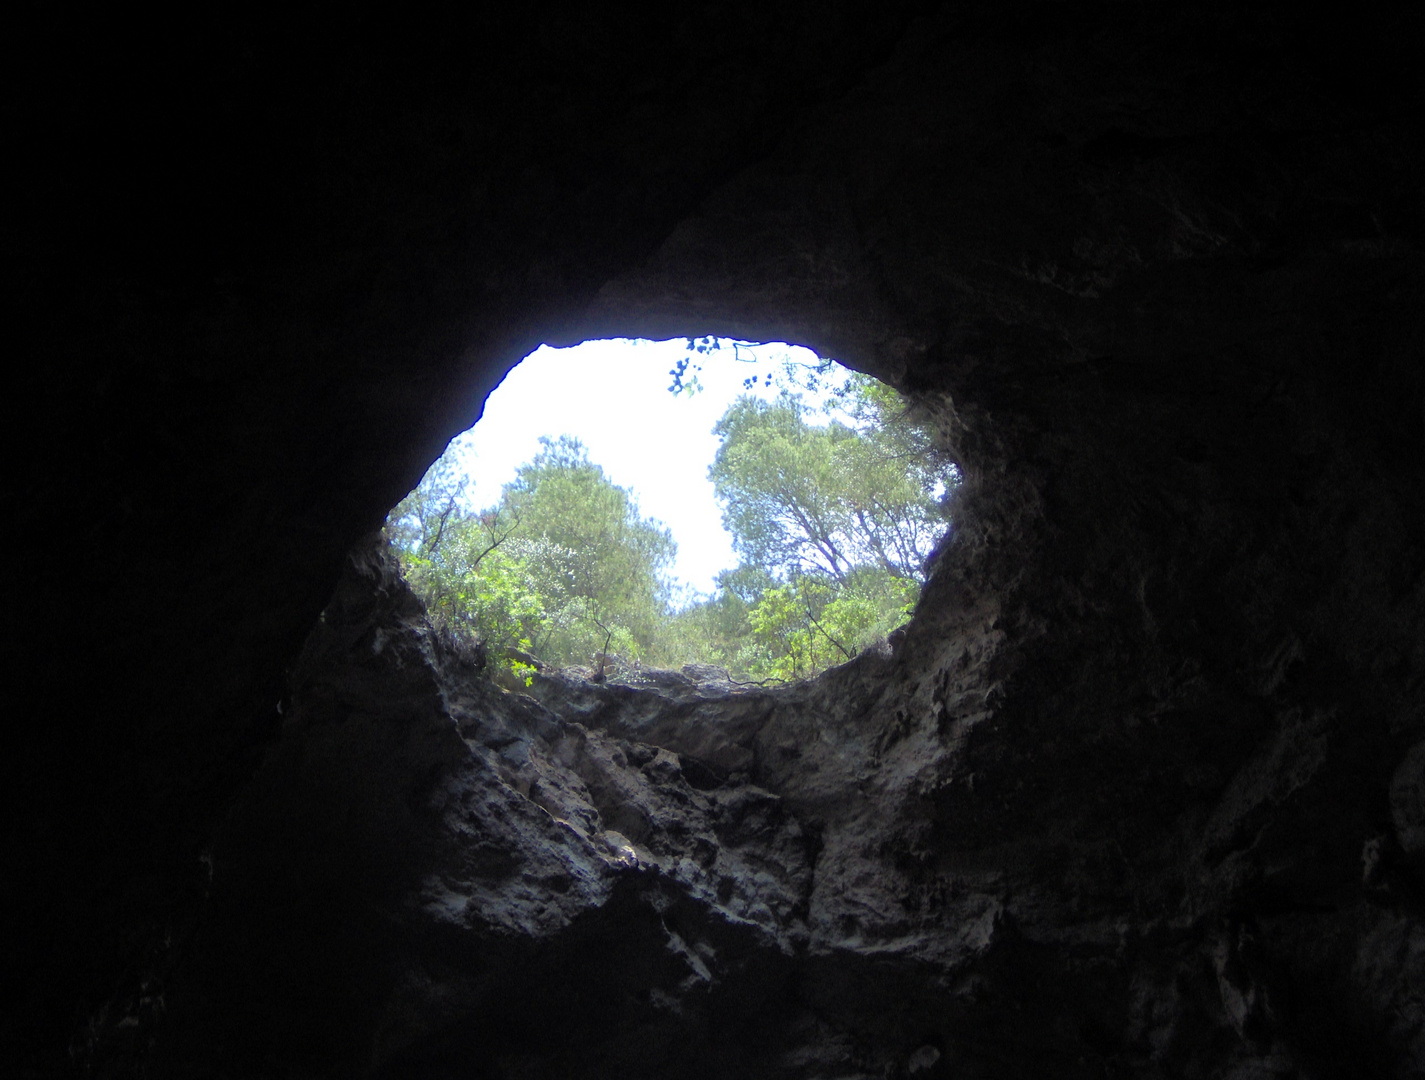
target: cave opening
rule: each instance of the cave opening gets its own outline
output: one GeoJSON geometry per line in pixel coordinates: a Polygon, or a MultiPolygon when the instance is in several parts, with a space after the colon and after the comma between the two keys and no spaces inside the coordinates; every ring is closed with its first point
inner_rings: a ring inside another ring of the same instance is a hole
{"type": "Polygon", "coordinates": [[[546,669],[595,680],[641,680],[647,673],[677,670],[700,679],[763,686],[805,679],[884,644],[912,615],[937,546],[946,534],[959,472],[937,443],[935,429],[894,388],[798,345],[703,336],[667,340],[605,339],[559,349],[542,346],[513,369],[487,399],[479,423],[452,441],[418,484],[389,514],[385,529],[407,580],[439,630],[507,690],[525,690],[546,669]]]}
{"type": "Polygon", "coordinates": [[[655,13],[571,4],[469,5],[451,18],[194,11],[177,20],[22,8],[7,103],[12,445],[5,496],[21,558],[10,577],[5,876],[10,1003],[0,1016],[0,1071],[11,1076],[612,1077],[1423,1077],[1425,1027],[1425,280],[1419,5],[856,4],[676,5],[655,13]],[[578,685],[526,696],[465,675],[372,533],[512,364],[539,344],[636,333],[801,341],[955,410],[942,423],[965,467],[946,543],[904,639],[810,679],[764,691],[578,685]]]}

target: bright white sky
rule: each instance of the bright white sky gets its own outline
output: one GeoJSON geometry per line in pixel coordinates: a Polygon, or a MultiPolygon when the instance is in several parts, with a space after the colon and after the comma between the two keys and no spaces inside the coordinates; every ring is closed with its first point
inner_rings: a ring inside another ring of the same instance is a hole
{"type": "MultiPolygon", "coordinates": [[[[737,395],[752,392],[771,399],[779,393],[777,385],[767,388],[762,377],[755,392],[744,389],[743,380],[753,374],[779,373],[786,358],[805,365],[817,364],[817,356],[805,348],[778,343],[739,347],[739,356],[758,359],[756,363],[735,361],[731,344],[698,359],[701,393],[671,395],[669,371],[686,352],[686,338],[669,341],[599,340],[564,349],[542,347],[519,364],[489,397],[480,423],[451,442],[449,449],[473,480],[472,501],[483,507],[498,501],[502,485],[514,479],[516,468],[537,454],[539,436],[576,435],[614,483],[633,491],[641,513],[668,526],[679,548],[672,575],[684,586],[705,593],[713,591],[715,574],[737,564],[707,473],[719,446],[712,428],[737,395]]],[[[807,403],[819,408],[820,396],[806,394],[807,403]]]]}

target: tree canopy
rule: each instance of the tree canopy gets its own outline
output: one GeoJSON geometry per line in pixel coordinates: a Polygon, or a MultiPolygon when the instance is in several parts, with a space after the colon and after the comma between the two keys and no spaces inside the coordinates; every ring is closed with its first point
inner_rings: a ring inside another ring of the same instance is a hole
{"type": "Polygon", "coordinates": [[[723,665],[736,677],[757,680],[802,678],[847,659],[906,619],[923,583],[925,561],[948,523],[947,504],[956,474],[934,451],[928,429],[909,420],[896,392],[864,376],[854,376],[837,392],[829,422],[815,424],[813,412],[789,385],[775,402],[744,395],[727,409],[714,431],[722,441],[709,473],[741,563],[719,576],[715,593],[675,610],[668,575],[677,548],[667,528],[641,514],[631,493],[610,481],[576,438],[542,438],[540,449],[490,507],[474,508],[464,480],[449,463],[439,463],[388,518],[388,534],[401,556],[408,579],[437,623],[450,632],[481,642],[503,676],[526,679],[534,663],[601,666],[607,653],[656,666],[698,661],[723,665]]]}
{"type": "Polygon", "coordinates": [[[504,489],[501,508],[518,527],[509,549],[535,583],[545,610],[542,624],[529,629],[533,651],[565,662],[583,662],[595,651],[613,647],[637,654],[649,650],[668,603],[669,591],[665,576],[677,550],[670,533],[656,522],[642,517],[629,491],[610,482],[577,439],[562,435],[558,440],[541,439],[542,448],[533,461],[519,469],[516,480],[504,489]]]}
{"type": "Polygon", "coordinates": [[[789,392],[773,403],[747,395],[733,403],[715,429],[722,443],[709,473],[724,509],[724,521],[744,562],[777,574],[823,574],[845,584],[852,570],[873,564],[896,578],[916,578],[946,522],[941,499],[950,480],[943,465],[937,465],[924,432],[893,411],[881,385],[862,375],[846,393],[849,424],[836,419],[820,426],[807,423],[807,408],[789,392]]]}

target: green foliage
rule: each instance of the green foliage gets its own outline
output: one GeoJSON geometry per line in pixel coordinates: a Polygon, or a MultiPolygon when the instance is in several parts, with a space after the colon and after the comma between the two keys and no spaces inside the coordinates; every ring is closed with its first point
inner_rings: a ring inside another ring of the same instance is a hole
{"type": "Polygon", "coordinates": [[[816,424],[792,386],[824,387],[831,375],[823,368],[787,370],[782,397],[772,403],[748,395],[733,403],[715,429],[723,442],[709,472],[742,563],[719,576],[717,593],[675,615],[669,622],[669,652],[726,666],[735,676],[760,681],[801,679],[850,658],[906,621],[918,597],[926,560],[948,523],[947,506],[957,475],[935,452],[929,430],[909,420],[896,392],[865,376],[852,376],[833,389],[830,423],[816,424]]]}
{"type": "Polygon", "coordinates": [[[916,578],[947,521],[942,497],[954,481],[951,469],[935,460],[928,433],[903,419],[893,391],[864,376],[854,381],[842,400],[842,409],[855,426],[834,419],[822,427],[807,423],[807,408],[787,392],[775,403],[744,395],[730,407],[715,429],[723,441],[709,474],[724,508],[724,521],[744,562],[775,574],[824,574],[842,582],[856,566],[877,565],[899,578],[916,578]]]}
{"type": "Polygon", "coordinates": [[[559,665],[590,663],[592,655],[605,649],[635,658],[648,648],[667,612],[667,588],[663,576],[677,549],[666,529],[642,517],[628,492],[610,482],[577,440],[564,436],[557,440],[543,439],[540,453],[504,488],[499,504],[477,511],[467,506],[465,486],[448,463],[440,462],[388,518],[387,532],[400,554],[408,581],[423,598],[433,619],[449,631],[484,643],[493,661],[513,674],[527,678],[528,654],[559,665]]]}
{"type": "Polygon", "coordinates": [[[664,576],[677,550],[670,534],[656,522],[641,517],[630,493],[609,481],[578,440],[565,436],[557,440],[541,439],[542,450],[504,491],[503,506],[521,524],[510,548],[539,586],[546,616],[532,637],[535,652],[557,663],[584,663],[604,648],[637,658],[649,647],[667,608],[668,590],[664,576]]]}
{"type": "Polygon", "coordinates": [[[771,578],[758,573],[753,581],[738,571],[724,571],[718,578],[719,587],[713,595],[669,615],[663,627],[651,659],[654,663],[675,667],[692,660],[724,667],[735,673],[747,675],[755,648],[751,639],[750,613],[766,587],[774,584],[771,578]]]}
{"type": "Polygon", "coordinates": [[[785,587],[797,602],[792,633],[782,628],[783,642],[781,649],[769,649],[753,673],[788,678],[802,677],[844,660],[884,637],[908,619],[920,592],[919,580],[894,577],[880,567],[860,567],[844,582],[830,582],[824,578],[797,576],[785,587]]]}
{"type": "Polygon", "coordinates": [[[699,628],[704,657],[740,677],[756,681],[786,681],[806,677],[850,659],[907,620],[918,596],[920,581],[894,577],[878,567],[862,567],[852,572],[844,583],[825,575],[797,574],[782,582],[771,581],[750,605],[726,588],[676,617],[699,628]]]}
{"type": "Polygon", "coordinates": [[[387,532],[394,546],[400,551],[404,572],[413,589],[425,599],[431,618],[458,636],[485,642],[521,641],[525,627],[539,621],[542,608],[536,583],[521,561],[503,549],[518,528],[518,519],[507,507],[497,506],[473,513],[466,503],[467,481],[444,459],[436,464],[419,485],[388,517],[387,532]]]}
{"type": "MultiPolygon", "coordinates": [[[[606,654],[673,668],[692,660],[724,666],[737,678],[760,681],[801,679],[849,659],[906,620],[919,594],[925,560],[947,523],[946,507],[956,474],[935,456],[928,430],[907,420],[896,392],[864,376],[853,376],[835,389],[830,423],[817,424],[790,386],[828,377],[820,367],[790,374],[777,402],[745,396],[730,406],[715,429],[723,442],[709,471],[742,564],[720,574],[714,594],[674,611],[667,574],[677,548],[665,527],[641,515],[630,493],[611,482],[576,438],[541,439],[541,450],[486,509],[472,506],[464,481],[447,462],[438,463],[388,518],[387,529],[412,586],[425,600],[432,618],[449,632],[481,642],[505,685],[527,685],[537,663],[594,665],[606,654]]],[[[697,380],[685,363],[673,372],[676,386],[693,393],[697,380]]],[[[690,343],[690,357],[720,346],[706,339],[690,343]]]]}

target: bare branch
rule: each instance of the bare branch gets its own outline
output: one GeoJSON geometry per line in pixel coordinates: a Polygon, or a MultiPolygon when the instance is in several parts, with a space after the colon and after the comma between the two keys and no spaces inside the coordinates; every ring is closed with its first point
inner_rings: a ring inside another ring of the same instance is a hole
{"type": "Polygon", "coordinates": [[[843,655],[848,660],[853,659],[853,654],[846,649],[836,638],[831,635],[813,614],[809,606],[805,606],[805,611],[809,620],[843,655]]]}

